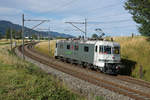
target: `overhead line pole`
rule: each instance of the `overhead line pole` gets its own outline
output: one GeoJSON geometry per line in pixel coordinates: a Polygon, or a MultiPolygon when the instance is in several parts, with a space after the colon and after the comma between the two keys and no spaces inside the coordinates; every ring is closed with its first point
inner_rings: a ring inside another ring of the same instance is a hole
{"type": "Polygon", "coordinates": [[[42,21],[42,22],[35,26],[31,28],[32,30],[45,22],[46,21],[42,21]]]}
{"type": "Polygon", "coordinates": [[[37,20],[29,19],[24,21],[40,21],[42,22],[36,25],[31,28],[31,31],[37,27],[45,22],[49,22],[51,20],[37,20]]]}
{"type": "Polygon", "coordinates": [[[11,52],[12,50],[12,26],[10,32],[11,30],[11,41],[10,39],[11,45],[11,52]]]}
{"type": "Polygon", "coordinates": [[[84,33],[86,32],[84,31],[73,24],[74,23],[68,22],[70,24],[74,27],[78,29],[80,31],[84,33]]]}
{"type": "Polygon", "coordinates": [[[50,52],[50,25],[48,29],[37,29],[40,30],[47,30],[48,36],[48,44],[49,54],[50,52]]]}
{"type": "MultiPolygon", "coordinates": [[[[48,34],[48,39],[49,43],[48,50],[49,48],[49,53],[51,56],[50,51],[50,38],[49,34],[48,34]]],[[[49,33],[50,33],[50,26],[49,29],[48,33],[49,33]]]]}
{"type": "Polygon", "coordinates": [[[87,19],[85,19],[85,22],[66,22],[64,23],[69,23],[70,24],[77,29],[85,34],[85,38],[87,38],[86,34],[87,36],[87,19]],[[84,31],[75,25],[73,24],[85,24],[85,30],[84,31]]]}
{"type": "Polygon", "coordinates": [[[24,18],[24,14],[22,14],[22,47],[23,59],[25,59],[24,54],[24,22],[26,21],[40,21],[42,22],[37,25],[31,28],[33,29],[37,27],[43,23],[47,21],[48,22],[51,20],[41,20],[27,19],[27,20],[24,18]]]}
{"type": "Polygon", "coordinates": [[[25,22],[24,17],[24,13],[22,16],[22,47],[23,59],[25,59],[24,54],[24,20],[25,22]]]}
{"type": "Polygon", "coordinates": [[[85,17],[85,38],[88,38],[86,37],[87,33],[87,19],[85,17]]]}

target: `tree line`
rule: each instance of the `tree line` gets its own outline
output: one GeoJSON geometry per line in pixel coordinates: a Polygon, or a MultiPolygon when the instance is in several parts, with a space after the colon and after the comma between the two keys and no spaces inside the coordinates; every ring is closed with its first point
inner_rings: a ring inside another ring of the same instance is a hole
{"type": "MultiPolygon", "coordinates": [[[[0,32],[0,40],[2,38],[11,39],[11,32],[12,34],[12,38],[15,39],[22,39],[22,30],[17,31],[17,30],[9,28],[7,29],[6,29],[4,37],[0,32]]],[[[31,39],[38,39],[38,38],[37,34],[33,34],[28,38],[31,39]]],[[[44,39],[42,37],[39,38],[44,39]]]]}
{"type": "Polygon", "coordinates": [[[16,29],[12,29],[8,28],[6,31],[5,36],[6,39],[11,39],[11,32],[12,34],[12,38],[17,39],[21,39],[22,37],[22,31],[21,30],[19,31],[14,30],[16,29]]]}

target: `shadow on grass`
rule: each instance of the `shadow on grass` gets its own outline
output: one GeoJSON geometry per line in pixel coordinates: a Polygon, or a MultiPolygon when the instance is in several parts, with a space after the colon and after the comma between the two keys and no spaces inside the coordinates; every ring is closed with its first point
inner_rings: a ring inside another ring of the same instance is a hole
{"type": "Polygon", "coordinates": [[[149,36],[146,40],[146,41],[150,42],[150,38],[149,36]]]}
{"type": "Polygon", "coordinates": [[[130,60],[126,59],[122,59],[121,61],[123,66],[120,70],[119,74],[122,75],[129,75],[130,76],[132,72],[132,70],[134,70],[136,63],[135,61],[130,60]]]}

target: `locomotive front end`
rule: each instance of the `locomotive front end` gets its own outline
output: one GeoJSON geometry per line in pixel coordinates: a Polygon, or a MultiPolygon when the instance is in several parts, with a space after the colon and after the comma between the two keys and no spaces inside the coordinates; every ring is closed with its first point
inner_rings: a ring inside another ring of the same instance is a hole
{"type": "Polygon", "coordinates": [[[99,50],[97,50],[97,52],[95,54],[95,62],[96,60],[95,64],[99,67],[98,68],[105,73],[112,74],[117,74],[119,71],[121,66],[120,63],[121,58],[120,55],[120,44],[119,44],[115,42],[103,42],[99,44],[100,45],[95,48],[98,48],[99,46],[99,50]]]}

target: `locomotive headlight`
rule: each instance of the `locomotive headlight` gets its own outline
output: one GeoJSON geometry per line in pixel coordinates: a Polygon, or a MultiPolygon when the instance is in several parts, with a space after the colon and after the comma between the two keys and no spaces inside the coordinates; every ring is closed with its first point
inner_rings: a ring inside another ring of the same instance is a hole
{"type": "Polygon", "coordinates": [[[120,68],[120,66],[116,66],[116,69],[119,70],[120,68]]]}
{"type": "Polygon", "coordinates": [[[113,59],[115,59],[114,55],[112,58],[113,59]]]}

